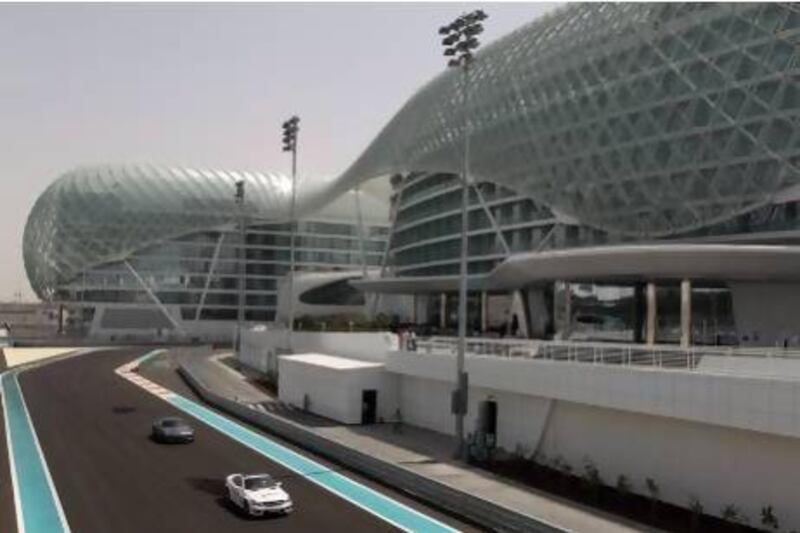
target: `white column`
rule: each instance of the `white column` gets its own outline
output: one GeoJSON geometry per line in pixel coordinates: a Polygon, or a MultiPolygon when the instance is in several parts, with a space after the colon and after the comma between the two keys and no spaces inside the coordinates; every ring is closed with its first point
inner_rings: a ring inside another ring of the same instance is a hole
{"type": "Polygon", "coordinates": [[[566,339],[570,337],[573,324],[572,319],[572,308],[571,283],[565,281],[564,286],[564,301],[566,332],[566,339]]]}
{"type": "Polygon", "coordinates": [[[646,344],[651,345],[655,344],[656,336],[657,312],[656,286],[653,282],[648,282],[646,288],[646,306],[647,310],[646,321],[646,344]]]}
{"type": "Polygon", "coordinates": [[[687,279],[681,280],[681,330],[680,345],[685,348],[689,347],[691,343],[691,316],[692,312],[691,307],[691,281],[687,279]]]}
{"type": "Polygon", "coordinates": [[[487,317],[488,309],[488,295],[486,291],[481,291],[481,333],[485,333],[487,331],[488,323],[488,315],[487,317]]]}
{"type": "Polygon", "coordinates": [[[447,323],[446,309],[447,297],[446,293],[441,293],[440,298],[440,329],[445,330],[447,323]]]}

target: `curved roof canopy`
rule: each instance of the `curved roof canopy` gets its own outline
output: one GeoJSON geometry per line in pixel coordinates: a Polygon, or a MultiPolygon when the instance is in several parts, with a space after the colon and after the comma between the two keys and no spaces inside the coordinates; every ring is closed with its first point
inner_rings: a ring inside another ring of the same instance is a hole
{"type": "MultiPolygon", "coordinates": [[[[800,16],[790,4],[652,3],[575,3],[541,18],[482,49],[470,70],[467,115],[471,134],[470,179],[499,182],[583,223],[608,231],[640,237],[668,236],[718,222],[769,203],[777,192],[800,182],[800,93],[794,37],[800,27],[800,16]]],[[[465,121],[463,101],[465,77],[451,69],[418,90],[341,178],[342,186],[380,175],[417,171],[459,172],[465,121]]]]}
{"type": "MultiPolygon", "coordinates": [[[[633,283],[657,280],[674,280],[799,282],[800,246],[705,244],[666,244],[625,245],[579,248],[527,253],[510,256],[488,274],[469,277],[470,290],[495,290],[506,291],[554,281],[613,283],[633,283]]],[[[458,291],[458,276],[418,277],[371,279],[349,282],[360,289],[375,292],[408,294],[420,292],[458,291]]]]}

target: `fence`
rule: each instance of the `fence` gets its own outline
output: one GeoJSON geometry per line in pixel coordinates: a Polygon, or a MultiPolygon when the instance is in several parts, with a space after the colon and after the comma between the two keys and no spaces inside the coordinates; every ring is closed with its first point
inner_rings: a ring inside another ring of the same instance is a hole
{"type": "MultiPolygon", "coordinates": [[[[603,343],[507,339],[467,338],[466,354],[477,356],[489,356],[608,365],[680,369],[695,371],[736,371],[742,366],[735,363],[747,360],[751,362],[779,360],[800,363],[800,351],[781,347],[760,347],[754,348],[732,347],[709,347],[701,346],[685,348],[672,345],[643,345],[616,343],[603,343]],[[705,359],[706,364],[700,364],[705,359]]],[[[451,337],[431,337],[417,341],[417,352],[425,354],[456,353],[458,339],[451,337]]]]}

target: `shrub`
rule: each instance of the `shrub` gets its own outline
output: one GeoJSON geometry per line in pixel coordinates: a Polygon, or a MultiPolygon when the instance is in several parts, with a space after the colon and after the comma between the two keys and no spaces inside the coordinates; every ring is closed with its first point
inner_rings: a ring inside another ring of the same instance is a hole
{"type": "Polygon", "coordinates": [[[767,529],[779,530],[779,523],[777,518],[774,513],[773,509],[771,505],[768,505],[761,508],[761,524],[767,529]]]}
{"type": "Polygon", "coordinates": [[[735,524],[746,524],[748,520],[742,513],[739,507],[733,504],[728,504],[723,507],[721,511],[721,515],[724,520],[731,522],[735,524]]]}
{"type": "Polygon", "coordinates": [[[603,481],[595,464],[589,457],[585,457],[583,466],[584,470],[584,478],[593,498],[596,500],[600,497],[600,489],[603,484],[603,481]]]}
{"type": "Polygon", "coordinates": [[[660,495],[660,489],[656,482],[652,478],[648,477],[645,481],[645,485],[650,495],[651,500],[658,500],[660,495]]]}
{"type": "Polygon", "coordinates": [[[656,482],[652,478],[648,477],[645,481],[645,485],[650,496],[650,509],[651,519],[654,519],[657,512],[660,493],[660,489],[656,482]]]}
{"type": "Polygon", "coordinates": [[[616,484],[616,488],[618,492],[624,495],[631,492],[631,484],[629,480],[626,476],[622,474],[618,476],[616,484]]]}
{"type": "Polygon", "coordinates": [[[700,521],[701,516],[703,515],[704,509],[699,499],[695,496],[691,496],[689,500],[689,509],[691,513],[690,520],[690,531],[696,531],[699,529],[700,521]]]}
{"type": "Polygon", "coordinates": [[[548,458],[546,454],[543,452],[538,452],[533,455],[532,460],[538,464],[545,466],[547,465],[548,458]]]}
{"type": "Polygon", "coordinates": [[[584,476],[587,482],[592,486],[598,486],[603,484],[603,482],[598,469],[594,462],[588,457],[584,457],[584,476]]]}

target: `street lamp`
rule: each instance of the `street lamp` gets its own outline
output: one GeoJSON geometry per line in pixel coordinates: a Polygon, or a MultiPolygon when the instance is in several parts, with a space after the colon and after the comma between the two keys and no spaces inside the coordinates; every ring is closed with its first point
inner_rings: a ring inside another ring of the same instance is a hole
{"type": "Polygon", "coordinates": [[[441,43],[445,47],[444,56],[448,58],[447,67],[461,68],[463,79],[462,104],[463,122],[462,185],[461,218],[461,245],[459,279],[458,318],[458,335],[456,367],[456,389],[453,393],[451,409],[455,417],[457,443],[456,458],[465,458],[464,419],[468,403],[468,377],[465,370],[466,332],[467,324],[468,240],[469,162],[470,132],[468,114],[468,99],[471,64],[474,58],[473,51],[479,47],[480,43],[476,36],[483,32],[482,21],[489,17],[483,10],[476,10],[458,17],[450,24],[439,29],[439,34],[445,36],[441,43]]]}
{"type": "Polygon", "coordinates": [[[240,238],[240,242],[238,262],[238,278],[237,282],[238,290],[237,321],[236,331],[235,352],[237,357],[241,357],[242,334],[244,318],[245,279],[246,271],[245,265],[246,257],[245,221],[244,216],[245,183],[242,179],[235,182],[235,200],[238,212],[238,222],[240,238]]]}
{"type": "Polygon", "coordinates": [[[292,154],[292,188],[289,220],[290,224],[290,262],[288,300],[288,329],[289,333],[288,340],[288,345],[290,352],[292,349],[292,338],[294,326],[294,292],[293,288],[294,282],[295,260],[295,220],[296,198],[296,172],[297,150],[297,137],[299,130],[299,118],[295,115],[283,123],[283,143],[282,150],[292,154]]]}

